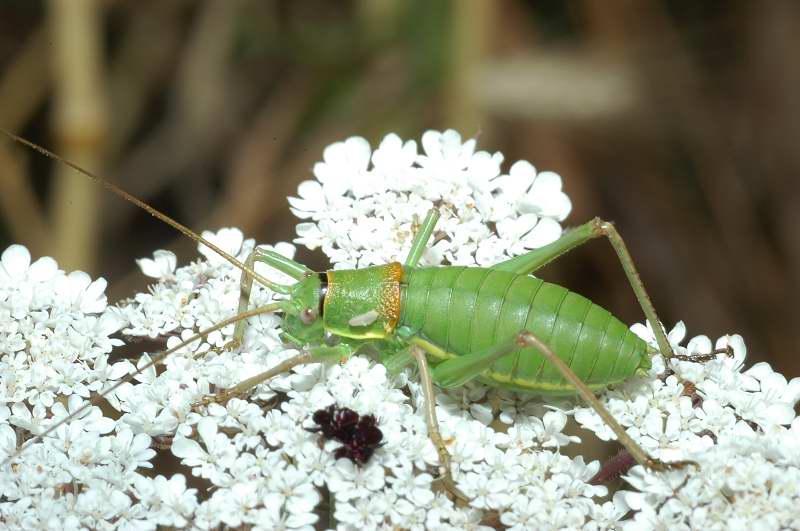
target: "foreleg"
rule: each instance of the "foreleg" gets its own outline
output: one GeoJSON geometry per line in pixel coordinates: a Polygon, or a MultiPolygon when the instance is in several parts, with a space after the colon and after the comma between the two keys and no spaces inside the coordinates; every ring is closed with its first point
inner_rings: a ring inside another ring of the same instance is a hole
{"type": "Polygon", "coordinates": [[[246,379],[232,387],[214,394],[207,395],[198,401],[195,405],[206,406],[212,403],[225,403],[233,398],[241,398],[246,396],[258,385],[274,377],[287,372],[297,366],[334,360],[340,361],[349,358],[352,354],[352,348],[348,345],[343,344],[332,347],[313,347],[305,349],[299,354],[287,359],[268,370],[246,379]]]}
{"type": "MultiPolygon", "coordinates": [[[[305,266],[301,264],[272,251],[256,247],[248,256],[245,262],[246,267],[252,270],[256,261],[262,262],[294,278],[299,280],[313,272],[305,266]]],[[[240,283],[240,294],[238,310],[239,314],[244,313],[248,308],[252,289],[253,279],[251,275],[242,272],[240,283]]],[[[242,320],[236,324],[232,340],[226,345],[227,349],[232,350],[241,345],[247,325],[246,321],[242,320]]],[[[289,292],[289,286],[273,283],[267,287],[278,293],[285,294],[289,292]]]]}

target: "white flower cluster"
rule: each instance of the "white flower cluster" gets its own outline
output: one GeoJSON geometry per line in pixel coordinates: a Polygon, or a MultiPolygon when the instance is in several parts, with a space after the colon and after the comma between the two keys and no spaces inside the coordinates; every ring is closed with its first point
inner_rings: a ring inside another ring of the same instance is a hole
{"type": "MultiPolygon", "coordinates": [[[[733,356],[702,363],[672,361],[668,372],[662,358],[656,355],[650,378],[632,380],[604,394],[603,402],[639,444],[653,455],[669,460],[689,459],[699,464],[699,472],[689,468],[662,474],[650,473],[637,465],[625,479],[637,491],[623,493],[626,504],[637,511],[625,529],[800,529],[800,423],[793,410],[800,398],[800,377],[789,381],[765,363],[759,363],[742,372],[747,349],[740,335],[731,335],[717,339],[714,349],[732,348],[733,356]]],[[[711,353],[712,343],[707,336],[693,337],[686,347],[680,346],[687,330],[681,321],[668,336],[677,354],[692,355],[711,353]]],[[[614,436],[597,414],[587,407],[575,411],[576,420],[606,440],[614,436]]],[[[650,326],[634,325],[633,330],[655,347],[655,340],[650,326]]]]}
{"type": "Polygon", "coordinates": [[[528,161],[519,161],[505,174],[501,173],[502,153],[475,152],[476,140],[463,141],[457,132],[449,130],[444,132],[430,131],[423,134],[421,142],[424,154],[419,154],[415,140],[403,142],[396,134],[387,135],[373,153],[366,139],[355,137],[330,145],[323,153],[323,161],[316,164],[313,171],[317,179],[301,183],[298,190],[299,198],[289,198],[292,210],[298,217],[312,220],[298,225],[296,242],[312,249],[321,247],[336,268],[352,268],[385,263],[405,258],[413,238],[413,221],[422,219],[431,207],[436,206],[441,214],[434,243],[423,256],[422,265],[458,264],[487,266],[556,240],[561,234],[561,224],[571,210],[570,200],[562,191],[561,176],[548,171],[538,173],[528,161]]]}
{"type": "MultiPolygon", "coordinates": [[[[800,528],[795,509],[800,498],[800,422],[794,416],[800,380],[787,381],[763,363],[741,372],[746,348],[738,335],[721,338],[716,346],[731,345],[736,356],[701,364],[679,362],[667,369],[657,357],[650,378],[636,379],[603,395],[608,408],[646,450],[665,459],[693,459],[702,467],[657,474],[636,466],[624,476],[630,487],[603,501],[608,488],[590,483],[602,465],[562,455],[560,449],[580,439],[563,431],[572,412],[532,397],[471,383],[455,390],[437,390],[437,412],[458,488],[471,500],[467,507],[444,495],[435,476],[439,458],[427,434],[418,379],[411,370],[393,376],[372,360],[358,355],[340,364],[300,366],[259,386],[247,399],[199,407],[200,398],[259,373],[298,353],[281,341],[279,316],[265,315],[250,320],[243,342],[234,350],[227,349],[234,326],[217,331],[166,359],[163,367],[145,369],[105,398],[119,413],[94,407],[29,447],[0,470],[0,522],[9,527],[31,528],[152,529],[156,528],[353,529],[731,529],[800,528]],[[332,404],[375,416],[384,439],[365,466],[333,457],[339,443],[310,431],[313,412],[332,404]],[[193,478],[190,488],[184,475],[149,470],[156,456],[177,460],[193,478]]],[[[444,213],[428,263],[490,264],[557,238],[570,207],[558,176],[518,161],[507,175],[500,175],[501,156],[475,151],[475,144],[450,131],[423,135],[424,156],[417,153],[416,144],[390,134],[372,154],[363,138],[332,145],[314,171],[320,181],[304,182],[292,204],[297,215],[314,221],[298,225],[298,243],[322,247],[339,267],[402,260],[412,237],[412,226],[434,204],[444,213]]],[[[105,309],[104,284],[81,273],[63,274],[49,258],[33,263],[24,248],[15,245],[3,254],[0,275],[0,393],[0,460],[135,368],[130,361],[107,362],[117,332],[147,338],[169,348],[237,312],[240,272],[202,247],[203,260],[180,268],[173,254],[161,250],[138,264],[158,284],[113,309],[105,309]]],[[[236,229],[203,235],[242,261],[255,246],[236,229]]],[[[602,438],[610,438],[607,428],[590,409],[577,408],[574,417],[602,438]]],[[[254,286],[250,307],[271,303],[274,293],[254,286]]],[[[701,335],[680,352],[709,352],[712,343],[701,335]]],[[[279,244],[273,249],[291,258],[295,250],[291,244],[279,244]]],[[[284,283],[279,274],[257,264],[258,272],[284,283]]],[[[685,333],[681,324],[669,337],[677,345],[685,333]]],[[[638,324],[634,329],[651,341],[647,329],[638,324]]],[[[134,364],[142,367],[151,359],[146,354],[134,364]]]]}
{"type": "MultiPolygon", "coordinates": [[[[14,452],[21,441],[26,441],[78,409],[91,394],[100,390],[113,376],[113,367],[108,364],[109,352],[122,341],[109,337],[125,325],[125,319],[117,312],[106,308],[105,280],[92,280],[83,272],[65,274],[51,258],[42,258],[33,263],[26,248],[13,244],[0,256],[0,402],[0,453],[4,460],[14,452]]],[[[146,507],[133,502],[137,481],[143,485],[151,481],[138,473],[136,468],[152,466],[149,461],[154,455],[148,436],[123,427],[115,431],[115,421],[104,416],[99,407],[94,407],[54,432],[41,443],[32,446],[13,464],[5,463],[0,470],[0,520],[7,529],[56,529],[103,528],[110,520],[122,524],[150,518],[146,507]]]]}

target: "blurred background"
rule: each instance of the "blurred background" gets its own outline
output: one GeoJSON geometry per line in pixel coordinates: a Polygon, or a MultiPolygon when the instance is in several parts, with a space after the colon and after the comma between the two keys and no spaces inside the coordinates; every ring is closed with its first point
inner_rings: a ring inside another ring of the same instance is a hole
{"type": "MultiPolygon", "coordinates": [[[[764,360],[788,376],[800,376],[795,333],[800,320],[800,242],[799,229],[800,105],[800,4],[791,0],[767,2],[698,2],[694,0],[565,1],[413,0],[104,0],[0,0],[0,125],[106,177],[195,230],[235,225],[264,244],[293,238],[295,222],[285,199],[310,172],[326,145],[357,133],[375,145],[389,131],[417,141],[424,129],[456,128],[466,137],[479,137],[479,149],[504,152],[507,167],[518,158],[561,174],[575,208],[566,223],[576,225],[595,216],[617,221],[664,322],[686,321],[690,335],[741,332],[749,347],[750,362],[764,360]]],[[[53,255],[64,269],[82,269],[109,279],[112,299],[124,297],[148,283],[132,261],[162,247],[176,250],[184,262],[195,257],[195,244],[77,174],[5,139],[0,139],[0,244],[24,243],[35,256],[53,255]]],[[[547,267],[541,275],[585,294],[630,323],[644,320],[609,244],[596,242],[547,267]]],[[[322,255],[302,252],[300,258],[318,270],[327,267],[322,255]]]]}

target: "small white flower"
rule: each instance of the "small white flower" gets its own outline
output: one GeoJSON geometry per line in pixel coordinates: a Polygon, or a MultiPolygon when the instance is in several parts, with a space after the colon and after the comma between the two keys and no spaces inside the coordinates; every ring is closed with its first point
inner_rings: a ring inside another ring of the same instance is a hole
{"type": "Polygon", "coordinates": [[[702,406],[694,410],[694,415],[697,417],[689,422],[689,427],[696,432],[701,432],[709,429],[714,432],[718,433],[735,424],[736,418],[732,409],[721,406],[715,399],[707,399],[703,401],[702,406]]]}
{"type": "Polygon", "coordinates": [[[365,497],[358,497],[352,502],[336,502],[334,516],[337,521],[346,526],[345,528],[354,530],[361,529],[376,529],[383,525],[390,505],[383,495],[379,494],[365,497]]]}
{"type": "Polygon", "coordinates": [[[148,435],[141,433],[134,436],[133,432],[127,429],[124,429],[118,432],[112,443],[112,450],[123,462],[127,463],[133,469],[141,467],[147,468],[151,468],[152,464],[149,462],[157,453],[150,448],[151,439],[148,435]]]}
{"type": "Polygon", "coordinates": [[[23,245],[12,245],[4,251],[0,257],[0,284],[15,283],[23,281],[44,282],[55,277],[58,271],[56,261],[49,257],[43,257],[32,263],[29,251],[23,245]]]}
{"type": "Polygon", "coordinates": [[[57,277],[54,288],[59,305],[78,310],[84,313],[98,313],[105,310],[107,302],[104,292],[107,285],[106,281],[102,278],[92,281],[87,273],[76,271],[65,276],[57,277]]]}
{"type": "Polygon", "coordinates": [[[172,277],[177,265],[177,257],[172,251],[158,250],[153,253],[153,258],[142,258],[135,261],[145,275],[157,279],[166,279],[172,277]]]}
{"type": "MultiPolygon", "coordinates": [[[[224,228],[215,233],[209,231],[205,231],[200,235],[205,239],[229,254],[235,257],[241,252],[244,241],[244,235],[239,229],[233,228],[224,228]]],[[[227,261],[211,249],[202,244],[198,244],[198,250],[212,266],[217,266],[227,261]]]]}
{"type": "Polygon", "coordinates": [[[447,170],[456,172],[467,169],[470,165],[475,154],[476,141],[472,139],[463,142],[460,134],[453,130],[448,130],[442,133],[437,131],[426,131],[422,136],[421,144],[426,154],[417,156],[418,164],[429,171],[447,170]]]}
{"type": "Polygon", "coordinates": [[[343,142],[338,142],[326,147],[323,153],[323,161],[314,165],[313,173],[323,185],[335,186],[344,192],[351,190],[361,182],[366,173],[372,151],[366,140],[360,137],[351,137],[343,142]]]}
{"type": "Polygon", "coordinates": [[[488,479],[476,473],[470,472],[464,475],[463,480],[459,482],[459,488],[470,498],[472,507],[480,509],[497,509],[510,503],[512,499],[511,495],[506,491],[507,482],[502,478],[494,478],[488,479]]]}
{"type": "Polygon", "coordinates": [[[410,177],[412,168],[417,158],[417,145],[415,141],[411,140],[403,142],[401,138],[397,135],[392,133],[387,135],[381,142],[379,146],[374,152],[372,156],[372,162],[376,171],[382,174],[389,176],[400,173],[410,177]]]}
{"type": "Polygon", "coordinates": [[[560,410],[547,411],[541,420],[535,417],[531,418],[532,426],[537,438],[543,447],[559,447],[568,445],[571,442],[580,442],[580,438],[576,436],[569,436],[562,433],[567,421],[567,416],[560,410]]]}
{"type": "Polygon", "coordinates": [[[235,450],[227,436],[217,432],[217,425],[214,419],[206,417],[197,422],[197,431],[204,444],[202,446],[198,443],[181,435],[176,436],[172,444],[172,453],[181,459],[186,466],[192,467],[193,474],[208,479],[217,485],[227,485],[230,481],[230,476],[224,470],[235,461],[235,450]]]}
{"type": "Polygon", "coordinates": [[[432,476],[426,473],[420,474],[415,474],[413,468],[407,465],[405,466],[392,468],[392,474],[388,479],[394,491],[399,495],[407,498],[417,506],[428,506],[433,500],[434,494],[431,488],[432,476]]]}
{"type": "Polygon", "coordinates": [[[267,482],[266,487],[269,491],[264,498],[264,505],[272,504],[285,506],[290,513],[297,514],[304,514],[311,513],[321,498],[319,493],[315,488],[308,475],[293,466],[289,466],[278,473],[273,473],[267,482]]]}
{"type": "Polygon", "coordinates": [[[182,527],[188,523],[198,506],[196,495],[197,489],[186,489],[186,478],[181,474],[177,474],[168,479],[161,475],[151,478],[137,476],[135,483],[138,497],[147,505],[150,516],[160,525],[182,527]]]}
{"type": "Polygon", "coordinates": [[[360,467],[355,465],[352,461],[344,459],[338,459],[331,471],[327,481],[329,490],[336,495],[337,499],[345,501],[356,498],[369,496],[371,492],[379,491],[384,485],[386,481],[384,468],[380,466],[372,466],[360,467]]]}

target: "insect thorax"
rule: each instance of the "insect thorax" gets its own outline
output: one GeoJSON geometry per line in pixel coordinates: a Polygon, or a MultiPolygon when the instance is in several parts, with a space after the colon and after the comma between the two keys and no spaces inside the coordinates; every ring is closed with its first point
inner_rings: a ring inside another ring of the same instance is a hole
{"type": "Polygon", "coordinates": [[[403,271],[401,264],[395,263],[355,270],[328,271],[327,276],[327,290],[323,304],[323,320],[325,329],[329,332],[345,337],[359,339],[382,338],[393,333],[400,317],[400,287],[403,271]]]}

